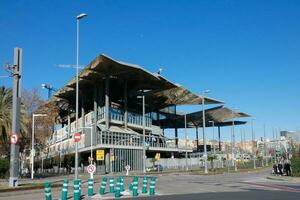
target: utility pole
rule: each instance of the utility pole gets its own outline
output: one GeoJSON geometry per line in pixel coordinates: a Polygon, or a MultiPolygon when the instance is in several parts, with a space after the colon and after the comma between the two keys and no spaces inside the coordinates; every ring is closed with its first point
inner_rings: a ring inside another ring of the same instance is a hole
{"type": "MultiPolygon", "coordinates": [[[[13,97],[12,118],[12,131],[11,136],[15,135],[16,139],[17,138],[19,137],[20,129],[20,115],[21,93],[21,88],[22,66],[22,49],[20,48],[14,48],[14,63],[12,67],[13,85],[13,97]]],[[[10,187],[14,187],[18,186],[19,164],[19,145],[17,139],[16,142],[11,142],[10,155],[10,172],[9,185],[10,187]]]]}

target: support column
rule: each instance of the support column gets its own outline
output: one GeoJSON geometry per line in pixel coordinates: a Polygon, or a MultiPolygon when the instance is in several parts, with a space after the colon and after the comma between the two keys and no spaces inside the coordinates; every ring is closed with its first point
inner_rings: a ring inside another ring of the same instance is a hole
{"type": "Polygon", "coordinates": [[[127,79],[125,79],[124,88],[124,125],[125,129],[127,129],[128,117],[128,110],[126,109],[128,109],[127,105],[128,107],[127,96],[127,79]]]}
{"type": "Polygon", "coordinates": [[[220,130],[220,126],[218,126],[218,133],[219,147],[219,151],[221,151],[221,142],[220,133],[221,135],[220,130]]]}
{"type": "Polygon", "coordinates": [[[71,133],[71,123],[70,114],[70,110],[68,110],[67,122],[68,132],[68,139],[70,137],[71,133]]]}
{"type": "Polygon", "coordinates": [[[93,126],[92,124],[93,128],[92,130],[93,132],[93,138],[90,138],[92,139],[90,140],[97,141],[97,140],[93,139],[96,138],[97,138],[97,130],[98,114],[98,100],[97,102],[98,96],[98,88],[96,87],[94,87],[93,96],[94,96],[93,101],[94,106],[93,107],[93,122],[92,120],[93,126]]]}
{"type": "Polygon", "coordinates": [[[178,120],[177,118],[177,114],[176,111],[177,113],[176,108],[176,104],[175,106],[175,147],[178,147],[178,135],[177,120],[178,120]]]}
{"type": "Polygon", "coordinates": [[[198,128],[198,124],[196,127],[196,148],[198,152],[199,140],[198,128]]]}
{"type": "MultiPolygon", "coordinates": [[[[81,116],[82,120],[81,118],[82,122],[82,125],[81,123],[82,127],[85,127],[85,110],[84,105],[85,107],[84,103],[85,105],[85,99],[84,95],[82,95],[81,110],[81,116]]],[[[85,133],[86,132],[84,128],[82,129],[82,133],[85,133]]],[[[78,128],[80,128],[79,126],[78,128]]]]}
{"type": "Polygon", "coordinates": [[[105,81],[105,125],[106,129],[109,129],[110,124],[109,120],[110,118],[109,113],[110,115],[109,106],[110,108],[109,101],[110,101],[109,94],[110,96],[109,91],[109,76],[106,76],[105,81]]]}

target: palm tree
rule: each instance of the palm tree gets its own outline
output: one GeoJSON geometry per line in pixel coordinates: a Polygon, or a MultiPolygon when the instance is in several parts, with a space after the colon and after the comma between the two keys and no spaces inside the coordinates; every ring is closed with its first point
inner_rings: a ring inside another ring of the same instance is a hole
{"type": "MultiPolygon", "coordinates": [[[[4,86],[0,87],[0,146],[0,155],[5,155],[7,156],[9,152],[9,140],[10,134],[12,127],[11,128],[12,122],[12,89],[6,88],[4,86]]],[[[26,125],[27,120],[25,114],[25,108],[22,104],[21,106],[20,123],[20,139],[25,138],[26,130],[27,130],[26,125]]]]}

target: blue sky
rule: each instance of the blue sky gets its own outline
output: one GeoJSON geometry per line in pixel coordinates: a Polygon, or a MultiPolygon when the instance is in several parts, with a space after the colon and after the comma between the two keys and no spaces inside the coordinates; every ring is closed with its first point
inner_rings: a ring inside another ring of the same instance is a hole
{"type": "MultiPolygon", "coordinates": [[[[230,1],[198,1],[194,0],[186,1],[182,0],[126,1],[68,1],[49,0],[41,1],[0,1],[0,66],[13,61],[13,48],[18,46],[23,48],[23,87],[27,89],[38,88],[45,99],[48,92],[41,90],[41,83],[49,83],[58,89],[74,76],[76,70],[56,67],[56,64],[74,64],[76,60],[76,15],[85,11],[89,16],[81,22],[80,49],[80,64],[87,64],[98,55],[104,53],[116,59],[140,65],[153,72],[162,67],[164,76],[173,81],[181,84],[196,93],[204,89],[211,89],[211,97],[225,101],[227,106],[239,109],[252,115],[255,120],[256,135],[262,135],[263,124],[266,123],[268,135],[272,137],[272,127],[290,130],[300,129],[300,111],[299,100],[300,72],[299,68],[300,62],[300,2],[291,0],[285,1],[242,0],[230,1]]],[[[11,78],[0,78],[0,85],[11,86],[11,78]]],[[[229,129],[224,128],[224,138],[229,138],[229,129]]],[[[182,109],[188,111],[202,108],[200,106],[182,109]]],[[[250,139],[250,125],[244,126],[250,139]]],[[[7,74],[1,67],[0,76],[7,74]]],[[[190,129],[189,133],[194,135],[194,131],[190,129]]]]}

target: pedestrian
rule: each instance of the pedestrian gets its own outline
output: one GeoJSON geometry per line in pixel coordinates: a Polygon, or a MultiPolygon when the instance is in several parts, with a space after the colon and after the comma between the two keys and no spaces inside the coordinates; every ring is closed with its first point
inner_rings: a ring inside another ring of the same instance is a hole
{"type": "Polygon", "coordinates": [[[278,165],[278,167],[279,175],[282,176],[283,174],[283,170],[282,172],[283,166],[281,160],[278,165]]]}
{"type": "Polygon", "coordinates": [[[278,174],[276,162],[273,166],[273,174],[278,174]]]}
{"type": "Polygon", "coordinates": [[[291,176],[291,165],[290,160],[287,159],[286,162],[286,174],[287,176],[291,176]]]}

